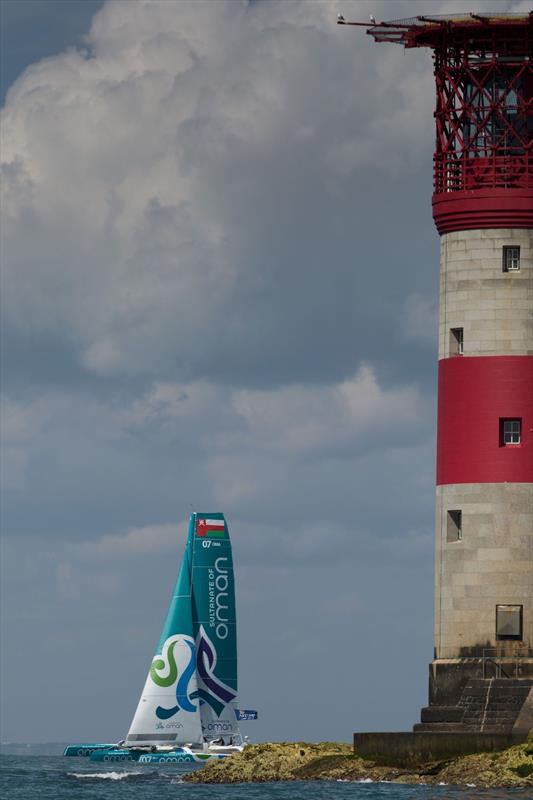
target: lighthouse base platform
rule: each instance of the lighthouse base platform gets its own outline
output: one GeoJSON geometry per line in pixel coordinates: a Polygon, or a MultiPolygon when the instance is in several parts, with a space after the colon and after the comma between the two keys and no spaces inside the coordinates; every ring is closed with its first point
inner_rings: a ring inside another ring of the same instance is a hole
{"type": "Polygon", "coordinates": [[[382,765],[406,767],[442,761],[464,755],[502,750],[525,741],[528,736],[467,732],[452,733],[448,732],[393,732],[377,733],[354,733],[354,750],[357,755],[382,765]]]}
{"type": "Polygon", "coordinates": [[[434,660],[430,666],[429,706],[421,710],[421,722],[414,725],[412,732],[354,733],[354,749],[357,754],[378,764],[408,766],[455,758],[464,755],[502,750],[525,741],[533,732],[533,658],[526,657],[492,660],[471,657],[466,658],[434,660]]]}
{"type": "Polygon", "coordinates": [[[413,727],[415,733],[477,732],[481,733],[527,735],[533,731],[533,658],[526,657],[497,659],[475,658],[435,659],[430,666],[429,693],[429,705],[421,711],[421,721],[413,727]]]}

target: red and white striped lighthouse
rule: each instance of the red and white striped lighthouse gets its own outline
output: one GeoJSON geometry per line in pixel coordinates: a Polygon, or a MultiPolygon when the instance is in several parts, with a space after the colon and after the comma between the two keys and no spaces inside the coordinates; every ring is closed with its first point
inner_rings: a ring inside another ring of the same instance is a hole
{"type": "Polygon", "coordinates": [[[408,48],[427,47],[433,51],[436,89],[433,215],[441,241],[437,455],[435,611],[434,659],[430,668],[430,703],[415,730],[518,732],[531,727],[533,715],[533,13],[426,16],[374,25],[367,31],[379,42],[397,42],[408,48]],[[530,706],[531,717],[527,723],[525,707],[530,706]]]}

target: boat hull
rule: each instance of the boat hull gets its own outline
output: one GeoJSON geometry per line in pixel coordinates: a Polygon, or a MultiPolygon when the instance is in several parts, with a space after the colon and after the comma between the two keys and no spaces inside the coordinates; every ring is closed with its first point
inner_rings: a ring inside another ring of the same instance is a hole
{"type": "Polygon", "coordinates": [[[128,762],[135,762],[141,764],[157,764],[162,763],[181,764],[195,766],[201,766],[207,763],[225,758],[231,754],[197,752],[191,751],[187,748],[178,748],[170,751],[148,752],[137,749],[123,748],[111,748],[100,750],[95,750],[90,755],[91,762],[107,763],[128,762]]]}
{"type": "Polygon", "coordinates": [[[78,744],[70,745],[65,748],[63,755],[67,757],[90,757],[91,754],[96,751],[110,750],[115,748],[117,744],[111,743],[82,743],[78,744]]]}

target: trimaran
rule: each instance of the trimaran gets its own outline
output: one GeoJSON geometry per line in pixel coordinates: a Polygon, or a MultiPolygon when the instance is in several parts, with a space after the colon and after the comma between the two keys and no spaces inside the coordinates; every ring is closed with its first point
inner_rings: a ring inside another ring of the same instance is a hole
{"type": "Polygon", "coordinates": [[[237,657],[234,576],[231,546],[227,524],[222,513],[192,513],[190,520],[186,548],[160,639],[136,710],[125,740],[117,744],[81,744],[67,746],[65,756],[89,756],[91,760],[101,762],[134,761],[141,763],[155,763],[162,762],[200,764],[225,757],[243,749],[244,744],[238,725],[239,719],[257,719],[257,712],[237,709],[237,657]]]}

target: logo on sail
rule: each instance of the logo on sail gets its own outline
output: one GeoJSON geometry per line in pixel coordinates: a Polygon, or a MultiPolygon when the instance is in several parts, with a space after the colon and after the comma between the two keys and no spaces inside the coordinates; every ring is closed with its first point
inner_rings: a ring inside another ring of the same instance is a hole
{"type": "Polygon", "coordinates": [[[167,688],[176,684],[176,704],[169,709],[158,705],[155,712],[160,721],[169,719],[181,710],[194,713],[198,708],[191,701],[199,698],[200,704],[207,703],[219,718],[228,703],[235,699],[237,692],[216,677],[217,651],[202,625],[198,634],[196,647],[190,636],[175,635],[166,640],[161,655],[154,658],[150,670],[150,677],[158,687],[167,688]],[[189,686],[196,672],[199,688],[189,692],[189,686]]]}
{"type": "Polygon", "coordinates": [[[228,557],[220,557],[215,560],[213,568],[208,568],[209,623],[211,628],[215,628],[215,632],[219,640],[225,640],[229,634],[228,621],[229,623],[229,607],[228,603],[229,589],[229,570],[227,565],[228,557]]]}
{"type": "Polygon", "coordinates": [[[226,685],[215,676],[215,672],[217,661],[216,649],[201,625],[197,639],[197,668],[199,687],[193,696],[198,696],[201,702],[207,703],[219,718],[227,704],[234,700],[237,694],[235,690],[226,685]]]}
{"type": "Polygon", "coordinates": [[[169,719],[181,709],[187,712],[194,712],[198,709],[191,701],[195,693],[189,696],[189,684],[195,673],[196,667],[196,649],[192,638],[184,635],[175,635],[166,640],[161,655],[154,658],[150,669],[150,677],[155,684],[162,688],[167,688],[176,683],[176,705],[168,709],[158,706],[155,712],[159,719],[169,719]]]}

